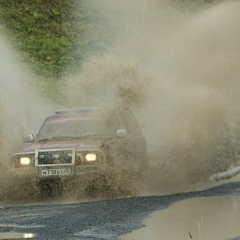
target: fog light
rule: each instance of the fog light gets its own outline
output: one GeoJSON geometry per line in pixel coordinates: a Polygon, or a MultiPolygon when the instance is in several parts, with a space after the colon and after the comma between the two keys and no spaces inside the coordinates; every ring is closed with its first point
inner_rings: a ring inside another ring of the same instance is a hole
{"type": "Polygon", "coordinates": [[[24,166],[30,165],[31,161],[30,157],[21,157],[20,160],[20,164],[24,166]]]}
{"type": "Polygon", "coordinates": [[[90,154],[86,154],[85,157],[86,161],[91,162],[93,162],[97,160],[97,155],[94,153],[88,153],[90,154]]]}

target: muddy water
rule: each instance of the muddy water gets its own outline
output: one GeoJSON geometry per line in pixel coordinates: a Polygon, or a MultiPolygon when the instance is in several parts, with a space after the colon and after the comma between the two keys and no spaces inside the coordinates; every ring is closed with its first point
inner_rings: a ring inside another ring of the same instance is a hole
{"type": "Polygon", "coordinates": [[[219,240],[232,239],[240,236],[240,230],[239,226],[240,220],[240,197],[224,197],[220,198],[199,198],[178,202],[169,208],[155,213],[143,223],[147,226],[139,230],[134,231],[130,234],[121,239],[126,240],[143,240],[147,239],[152,240],[157,240],[161,239],[168,240],[184,240],[188,239],[205,240],[219,240]]]}
{"type": "MultiPolygon", "coordinates": [[[[239,55],[240,47],[239,37],[240,1],[227,1],[194,11],[182,11],[169,0],[154,0],[142,1],[136,0],[108,1],[89,1],[86,4],[98,12],[97,16],[107,17],[98,22],[100,28],[111,25],[108,29],[113,29],[110,40],[111,45],[102,55],[93,56],[84,62],[80,73],[66,79],[66,97],[71,107],[101,107],[106,105],[117,104],[129,107],[134,110],[147,141],[149,155],[150,171],[144,176],[147,189],[140,194],[144,195],[178,191],[184,189],[191,184],[206,180],[214,173],[228,169],[229,165],[234,164],[238,161],[239,143],[239,128],[240,114],[239,107],[240,71],[239,67],[240,61],[239,55]]],[[[190,1],[173,1],[177,2],[192,2],[190,1]]]]}

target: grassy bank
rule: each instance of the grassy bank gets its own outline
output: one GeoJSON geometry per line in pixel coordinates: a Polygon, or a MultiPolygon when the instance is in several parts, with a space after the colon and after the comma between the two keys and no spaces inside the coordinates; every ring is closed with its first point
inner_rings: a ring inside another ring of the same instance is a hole
{"type": "MultiPolygon", "coordinates": [[[[81,67],[82,63],[92,54],[102,51],[110,43],[105,41],[111,34],[109,26],[103,26],[99,29],[99,23],[105,16],[97,13],[97,11],[94,7],[95,3],[91,0],[86,1],[82,0],[33,0],[29,1],[15,0],[0,0],[0,23],[5,26],[8,38],[19,54],[21,59],[29,65],[40,79],[37,84],[52,96],[61,95],[61,80],[64,75],[78,71],[81,67]],[[92,7],[89,8],[89,2],[92,2],[92,7]]],[[[173,4],[180,6],[186,9],[193,6],[198,7],[214,2],[213,0],[184,0],[180,1],[172,0],[173,4]]]]}

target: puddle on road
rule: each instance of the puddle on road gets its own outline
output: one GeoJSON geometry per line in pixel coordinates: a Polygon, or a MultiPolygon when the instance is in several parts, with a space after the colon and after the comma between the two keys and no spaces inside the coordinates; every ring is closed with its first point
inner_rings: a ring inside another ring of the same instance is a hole
{"type": "Polygon", "coordinates": [[[156,240],[162,239],[167,240],[184,240],[188,239],[199,240],[221,240],[232,239],[240,236],[240,197],[224,197],[222,198],[201,198],[191,199],[179,202],[178,202],[169,208],[155,213],[143,223],[147,226],[126,235],[121,239],[126,240],[147,240],[145,239],[156,240]]]}
{"type": "Polygon", "coordinates": [[[35,238],[36,236],[35,234],[29,233],[25,233],[9,232],[3,232],[5,233],[0,233],[0,239],[26,239],[35,238]]]}

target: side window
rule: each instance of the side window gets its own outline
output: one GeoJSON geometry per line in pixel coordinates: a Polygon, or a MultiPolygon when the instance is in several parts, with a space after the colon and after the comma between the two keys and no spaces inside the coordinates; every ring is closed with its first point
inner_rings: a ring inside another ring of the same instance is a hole
{"type": "Polygon", "coordinates": [[[126,122],[128,126],[128,129],[127,130],[131,133],[137,135],[142,135],[142,133],[138,123],[133,114],[129,109],[126,109],[123,111],[123,115],[126,122]]]}
{"type": "Polygon", "coordinates": [[[103,115],[105,120],[108,127],[109,128],[113,130],[114,130],[115,134],[117,130],[118,129],[120,128],[120,124],[116,115],[114,112],[106,112],[108,113],[104,113],[104,115],[103,115]]]}
{"type": "Polygon", "coordinates": [[[112,114],[111,121],[113,124],[115,128],[115,129],[119,129],[119,127],[120,125],[118,120],[115,114],[113,116],[112,114]]]}

